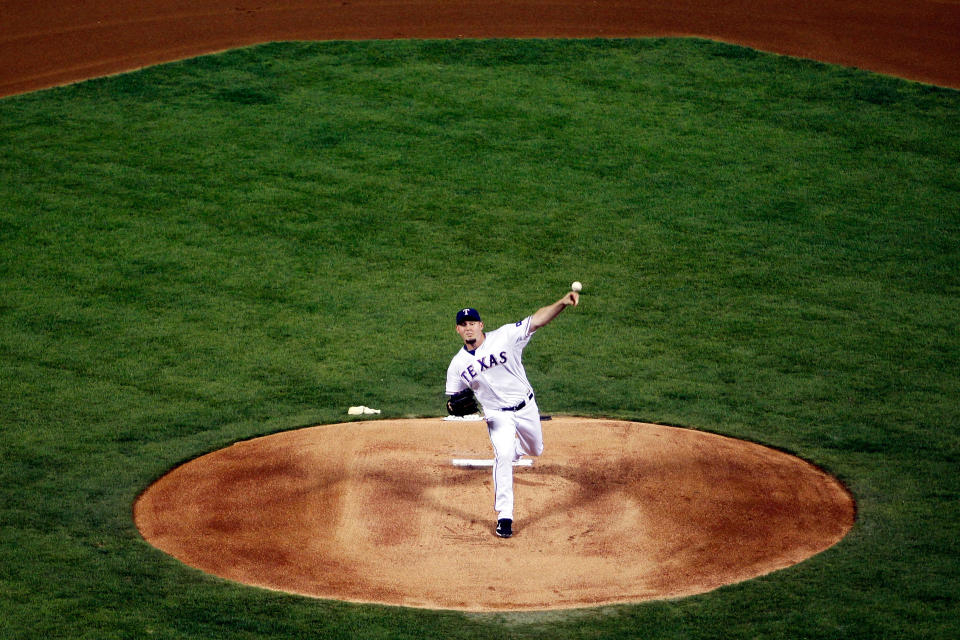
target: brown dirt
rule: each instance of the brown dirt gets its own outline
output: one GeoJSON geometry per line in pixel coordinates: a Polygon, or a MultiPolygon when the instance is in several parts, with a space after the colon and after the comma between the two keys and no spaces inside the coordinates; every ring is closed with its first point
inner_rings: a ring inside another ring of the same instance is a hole
{"type": "Polygon", "coordinates": [[[960,0],[626,0],[299,0],[157,0],[153,2],[118,2],[99,0],[71,3],[6,0],[0,7],[0,97],[217,51],[269,41],[396,38],[700,36],[745,45],[767,51],[851,66],[960,89],[960,0]]]}
{"type": "Polygon", "coordinates": [[[181,465],[152,485],[135,504],[133,517],[148,542],[192,566],[230,580],[322,598],[457,610],[539,610],[638,601],[695,594],[791,566],[836,544],[853,526],[856,506],[840,482],[798,458],[765,447],[702,432],[640,423],[565,417],[544,422],[547,451],[532,467],[516,470],[517,511],[514,537],[506,541],[495,537],[490,470],[453,468],[452,457],[489,458],[491,450],[483,423],[425,420],[376,420],[307,428],[242,442],[181,465]]]}

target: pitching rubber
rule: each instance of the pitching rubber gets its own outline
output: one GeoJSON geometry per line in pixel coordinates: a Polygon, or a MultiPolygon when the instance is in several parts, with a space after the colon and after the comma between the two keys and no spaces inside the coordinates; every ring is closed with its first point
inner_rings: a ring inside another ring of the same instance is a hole
{"type": "MultiPolygon", "coordinates": [[[[452,459],[453,466],[458,467],[470,468],[493,467],[494,463],[494,459],[452,459]]],[[[533,459],[521,459],[513,463],[513,467],[533,467],[533,459]]]]}

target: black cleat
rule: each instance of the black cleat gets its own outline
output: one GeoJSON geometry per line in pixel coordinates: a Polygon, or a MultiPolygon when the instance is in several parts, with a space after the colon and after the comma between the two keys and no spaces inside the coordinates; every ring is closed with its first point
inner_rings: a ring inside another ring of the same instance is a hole
{"type": "Polygon", "coordinates": [[[512,535],[512,520],[504,518],[498,520],[495,532],[499,537],[504,538],[510,538],[512,535]]]}

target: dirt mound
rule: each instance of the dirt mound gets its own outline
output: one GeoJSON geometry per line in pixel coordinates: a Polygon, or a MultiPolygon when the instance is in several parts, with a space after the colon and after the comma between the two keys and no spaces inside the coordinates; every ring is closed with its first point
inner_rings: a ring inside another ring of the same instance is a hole
{"type": "Polygon", "coordinates": [[[852,528],[856,506],[839,481],[800,459],[759,445],[695,431],[640,423],[566,417],[544,422],[546,452],[531,468],[517,468],[515,536],[507,541],[495,537],[491,470],[453,467],[452,458],[490,458],[485,424],[434,419],[365,421],[307,428],[238,443],[179,466],[150,487],[134,505],[135,522],[147,541],[191,566],[234,581],[321,598],[456,610],[539,610],[638,601],[695,594],[793,565],[835,544],[852,528]]]}

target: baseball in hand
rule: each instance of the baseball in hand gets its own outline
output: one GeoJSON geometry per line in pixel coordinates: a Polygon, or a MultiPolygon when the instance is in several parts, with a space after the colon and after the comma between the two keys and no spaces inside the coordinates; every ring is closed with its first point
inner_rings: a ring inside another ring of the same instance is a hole
{"type": "Polygon", "coordinates": [[[575,292],[580,292],[582,289],[582,284],[578,281],[574,281],[571,285],[571,290],[575,292]]]}

